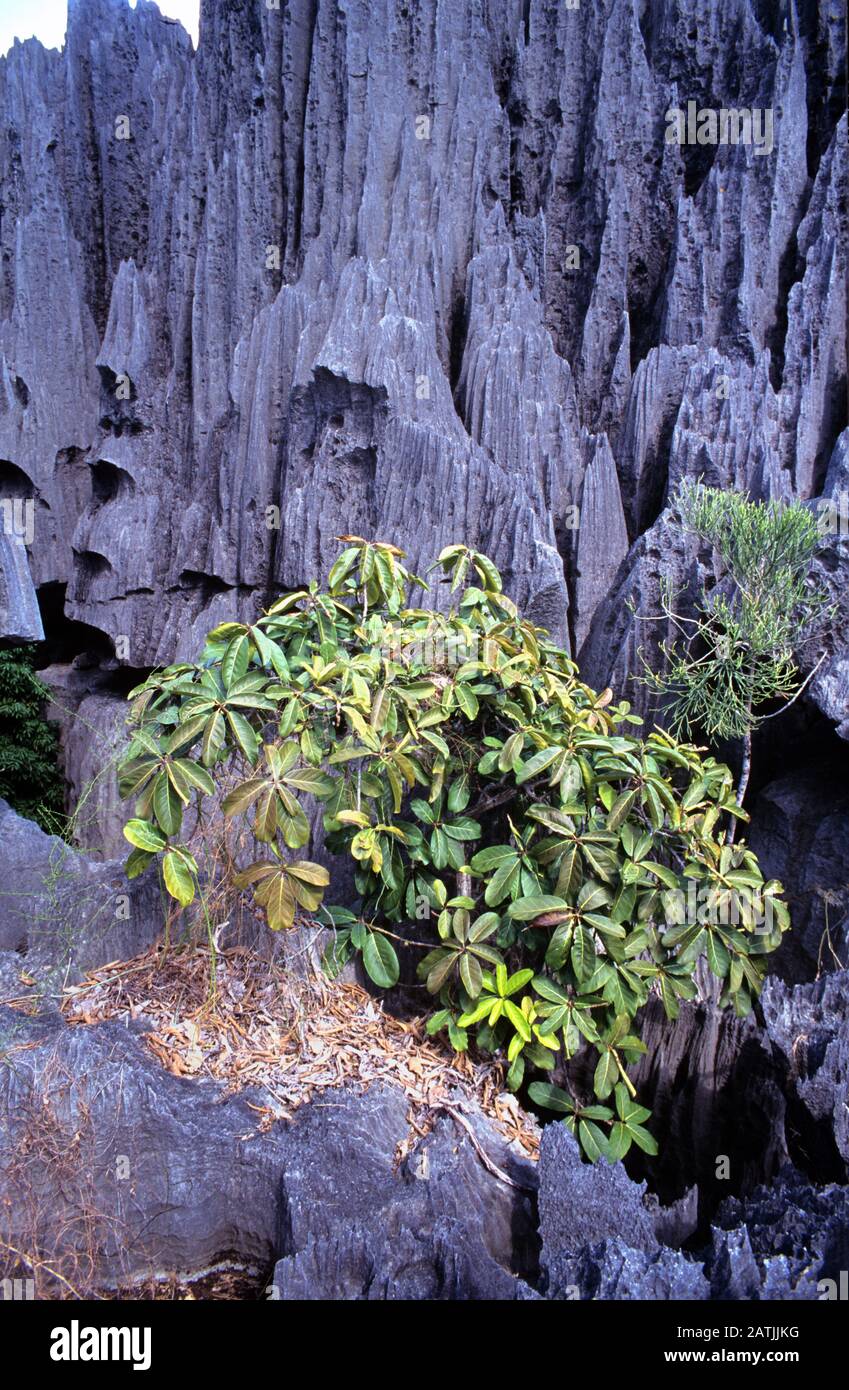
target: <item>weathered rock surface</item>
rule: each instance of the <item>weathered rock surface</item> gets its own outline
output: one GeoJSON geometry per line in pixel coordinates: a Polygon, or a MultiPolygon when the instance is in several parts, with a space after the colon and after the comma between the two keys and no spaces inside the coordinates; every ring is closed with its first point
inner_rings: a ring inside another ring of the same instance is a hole
{"type": "Polygon", "coordinates": [[[823,977],[815,982],[790,989],[780,980],[771,977],[765,984],[762,1003],[766,1032],[784,1057],[796,1098],[818,1128],[821,1145],[826,1148],[831,1144],[843,1160],[845,1176],[849,1176],[849,972],[845,970],[823,977]]]}
{"type": "Polygon", "coordinates": [[[840,1269],[845,1269],[849,1236],[849,1189],[842,1186],[813,1187],[788,1164],[771,1187],[760,1187],[745,1198],[727,1198],[720,1206],[705,1248],[691,1255],[662,1243],[664,1214],[646,1200],[644,1186],[630,1182],[622,1169],[589,1168],[581,1162],[577,1144],[561,1125],[551,1125],[544,1131],[539,1164],[540,1290],[544,1297],[569,1300],[601,1299],[654,1300],[765,1300],[816,1299],[825,1296],[821,1280],[839,1281],[840,1269]]]}
{"type": "Polygon", "coordinates": [[[849,792],[840,760],[813,762],[770,783],[761,791],[754,809],[750,840],[766,875],[782,881],[791,912],[792,927],[781,947],[776,966],[790,980],[811,979],[820,968],[833,969],[836,960],[843,964],[849,963],[849,792]]]}
{"type": "Polygon", "coordinates": [[[729,1198],[720,1208],[705,1266],[711,1278],[711,1297],[741,1299],[818,1299],[826,1294],[819,1281],[832,1280],[838,1286],[841,1270],[846,1271],[849,1254],[849,1189],[842,1187],[813,1188],[791,1169],[769,1188],[760,1188],[745,1199],[729,1198]]]}
{"type": "MultiPolygon", "coordinates": [[[[685,476],[772,496],[840,500],[849,487],[846,422],[845,23],[838,0],[769,7],[750,0],[609,0],[573,10],[538,0],[461,4],[296,0],[281,8],[204,0],[200,50],[148,0],[72,0],[63,53],[27,41],[0,62],[0,499],[34,501],[32,545],[0,528],[0,638],[40,638],[39,593],[56,670],[77,655],[105,681],[75,684],[62,734],[75,797],[120,731],[113,647],[131,672],[197,653],[206,629],[227,615],[251,616],[270,592],[327,572],[340,531],[376,535],[405,547],[416,570],[446,542],[463,538],[494,556],[512,596],[580,653],[584,675],[651,712],[646,690],[631,680],[671,633],[655,616],[665,578],[692,598],[713,561],[682,535],[668,497],[685,476]],[[666,112],[691,98],[701,105],[773,109],[774,149],[666,144],[666,112]]],[[[846,1259],[845,1188],[816,1189],[787,1171],[788,1160],[840,1178],[847,1156],[845,980],[767,987],[762,1021],[720,1018],[710,1004],[687,1008],[675,1029],[649,1015],[650,1057],[636,1078],[668,1146],[657,1170],[680,1204],[660,1213],[622,1173],[584,1167],[562,1129],[547,1130],[540,1172],[541,1274],[536,1286],[532,1198],[491,1174],[464,1130],[447,1116],[396,1172],[394,1148],[406,1130],[402,1097],[385,1091],[305,1111],[291,1128],[258,1137],[247,1105],[161,1071],[130,1031],[113,1024],[84,1029],[4,1011],[6,1046],[28,1043],[0,1073],[2,1117],[55,1111],[59,1145],[95,1119],[81,1171],[103,1226],[106,1273],[202,1263],[228,1251],[271,1267],[280,1297],[806,1297],[846,1259]],[[722,1207],[709,1247],[697,1257],[673,1248],[695,1230],[691,1182],[702,1184],[702,1213],[716,1204],[716,1155],[727,1154],[741,1192],[774,1175],[774,1186],[722,1207]]],[[[0,806],[0,982],[17,995],[22,971],[51,987],[154,940],[162,918],[146,878],[128,887],[115,860],[94,864],[0,806]]],[[[760,851],[794,896],[799,948],[788,975],[811,975],[829,893],[835,932],[845,931],[845,798],[819,774],[776,780],[761,794],[760,851]]],[[[836,607],[828,638],[803,654],[810,699],[843,738],[849,737],[849,545],[831,534],[817,563],[836,607]]],[[[80,1191],[63,1208],[48,1167],[33,1174],[46,1250],[62,1238],[80,1191]]],[[[113,790],[102,785],[92,803],[101,853],[119,853],[113,790]]],[[[498,1167],[513,1162],[479,1115],[467,1118],[498,1167]]]]}
{"type": "MultiPolygon", "coordinates": [[[[0,1208],[4,1241],[91,1285],[201,1269],[225,1257],[269,1274],[267,1296],[278,1299],[789,1299],[823,1297],[820,1283],[846,1267],[849,1218],[846,1187],[816,1187],[787,1164],[771,1185],[721,1203],[705,1246],[691,1253],[696,1225],[694,1192],[664,1208],[621,1168],[583,1163],[575,1141],[559,1123],[545,1127],[538,1168],[517,1154],[475,1105],[459,1097],[458,1114],[438,1113],[432,1131],[401,1156],[398,1145],[411,1138],[407,1098],[394,1086],[326,1091],[287,1122],[260,1132],[255,1107],[268,1099],[261,1090],[227,1098],[217,1084],[172,1076],[143,1048],[144,1019],[72,1026],[50,1009],[34,1017],[0,1005],[0,1208]]],[[[820,1067],[798,1065],[800,1102],[830,1120],[845,1063],[827,1050],[820,1067]],[[815,1094],[803,1073],[824,1072],[815,1094]]],[[[785,1047],[784,1023],[797,1028],[805,1002],[786,992],[784,1014],[770,1001],[770,1035],[785,1047]]],[[[814,1018],[827,1027],[829,1001],[810,1002],[814,1018]]],[[[837,1022],[838,1047],[845,1043],[845,1027],[837,1022]]]]}
{"type": "Polygon", "coordinates": [[[122,831],[129,814],[128,803],[120,800],[116,770],[127,744],[127,721],[129,708],[125,695],[96,687],[104,678],[95,672],[95,678],[81,681],[78,690],[62,668],[50,667],[42,674],[54,693],[46,715],[58,724],[62,761],[70,805],[74,811],[73,841],[89,854],[108,859],[126,857],[128,847],[122,831]]]}
{"type": "Polygon", "coordinates": [[[118,1283],[158,1271],[199,1269],[230,1253],[262,1268],[269,1266],[275,1252],[278,1188],[283,1154],[277,1134],[258,1135],[249,1096],[226,1099],[217,1085],[183,1081],[164,1070],[144,1049],[137,1034],[118,1022],[88,1027],[68,1027],[56,1014],[34,1021],[11,1009],[0,1008],[0,1047],[7,1064],[0,1068],[0,1111],[4,1118],[0,1168],[3,1238],[15,1248],[37,1253],[61,1271],[83,1264],[89,1289],[109,1280],[118,1283]]]}
{"type": "Polygon", "coordinates": [[[461,1125],[445,1113],[404,1162],[397,1162],[396,1149],[410,1134],[407,1099],[399,1088],[373,1087],[366,1093],[336,1089],[266,1134],[257,1130],[257,1114],[248,1103],[266,1099],[259,1091],[228,1098],[217,1084],[180,1079],[165,1071],[142,1047],[143,1021],[69,1027],[54,1013],[34,1019],[0,1006],[0,1113],[4,1118],[0,1163],[0,1236],[67,1271],[70,1262],[89,1259],[92,1240],[97,1261],[86,1268],[89,1282],[124,1282],[160,1271],[196,1270],[228,1255],[265,1271],[277,1259],[270,1296],[283,1299],[388,1298],[516,1298],[525,1274],[536,1274],[535,1166],[517,1156],[480,1111],[465,1103],[461,1125]],[[478,1150],[506,1176],[498,1177],[484,1165],[478,1150]]]}
{"type": "MultiPolygon", "coordinates": [[[[645,1186],[631,1181],[621,1165],[596,1167],[584,1163],[577,1143],[562,1124],[550,1124],[544,1131],[541,1149],[539,1200],[540,1220],[547,1244],[558,1252],[575,1252],[583,1246],[627,1234],[633,1248],[651,1250],[657,1243],[654,1227],[645,1200],[645,1186]]],[[[551,1259],[547,1255],[550,1277],[552,1273],[551,1259]]]]}
{"type": "MultiPolygon", "coordinates": [[[[666,495],[680,477],[699,475],[758,494],[811,497],[834,485],[836,442],[845,423],[845,133],[838,130],[846,36],[839,4],[802,0],[785,13],[742,0],[646,5],[620,0],[573,9],[509,0],[481,7],[298,0],[281,10],[204,0],[199,51],[147,1],[72,0],[64,52],[18,43],[0,63],[0,162],[5,200],[0,242],[0,494],[21,489],[36,500],[33,582],[66,587],[65,613],[101,631],[136,668],[195,653],[205,630],[226,613],[252,614],[269,590],[326,571],[340,530],[380,535],[407,548],[414,565],[459,536],[493,553],[516,600],[585,650],[589,675],[622,686],[640,666],[628,596],[652,609],[661,573],[686,581],[697,557],[671,534],[666,495]],[[666,144],[666,112],[690,99],[714,106],[767,108],[775,113],[771,148],[666,144]]],[[[810,694],[845,733],[846,633],[839,628],[810,694]]],[[[828,560],[837,594],[845,589],[845,544],[828,560]]]]}
{"type": "Polygon", "coordinates": [[[476,1143],[514,1184],[514,1188],[485,1168],[467,1131],[451,1116],[442,1115],[431,1132],[400,1165],[393,1151],[407,1130],[407,1104],[402,1091],[373,1087],[364,1098],[345,1093],[303,1111],[286,1138],[279,1247],[284,1256],[275,1267],[273,1282],[279,1299],[513,1299],[520,1295],[522,1276],[535,1276],[537,1249],[535,1206],[536,1172],[533,1164],[516,1158],[479,1113],[468,1116],[476,1143]]]}
{"type": "MultiPolygon", "coordinates": [[[[23,971],[43,989],[52,990],[77,981],[84,972],[112,960],[130,957],[149,946],[161,932],[165,921],[158,883],[152,875],[128,881],[123,871],[123,861],[93,862],[57,837],[48,835],[36,824],[20,817],[0,798],[0,979],[15,980],[23,971]]],[[[13,992],[21,994],[20,984],[13,992]]]]}
{"type": "Polygon", "coordinates": [[[6,529],[5,515],[0,520],[0,635],[12,642],[38,642],[44,639],[44,631],[23,538],[12,529],[6,529]]]}
{"type": "Polygon", "coordinates": [[[590,1165],[583,1163],[577,1143],[561,1124],[550,1124],[543,1133],[539,1169],[539,1216],[541,1241],[541,1288],[547,1297],[557,1299],[620,1298],[705,1298],[708,1290],[700,1270],[676,1252],[662,1248],[656,1231],[657,1211],[647,1202],[645,1185],[631,1182],[622,1166],[590,1165]]]}

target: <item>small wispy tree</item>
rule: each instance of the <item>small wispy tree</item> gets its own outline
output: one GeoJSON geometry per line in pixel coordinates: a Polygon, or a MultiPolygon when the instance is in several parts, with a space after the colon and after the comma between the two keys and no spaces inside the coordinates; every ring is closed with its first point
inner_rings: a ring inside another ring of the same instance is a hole
{"type": "Polygon", "coordinates": [[[668,582],[662,592],[663,617],[672,621],[678,635],[660,645],[667,667],[658,673],[645,663],[645,682],[663,695],[666,718],[676,735],[703,736],[711,740],[738,740],[743,746],[735,801],[742,807],[750,776],[753,731],[767,719],[783,712],[800,694],[824,658],[824,652],[804,682],[794,656],[822,614],[827,598],[810,573],[820,534],[814,514],[800,502],[753,502],[742,494],[685,481],[676,498],[684,527],[712,546],[719,563],[718,582],[710,594],[703,585],[694,618],[675,611],[675,593],[668,582]],[[778,709],[770,708],[776,700],[784,701],[778,709]]]}

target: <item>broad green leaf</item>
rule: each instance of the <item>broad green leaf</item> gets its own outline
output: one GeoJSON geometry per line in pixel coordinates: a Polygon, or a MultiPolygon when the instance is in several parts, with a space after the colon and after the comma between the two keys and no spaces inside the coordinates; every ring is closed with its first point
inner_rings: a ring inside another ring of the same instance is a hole
{"type": "Polygon", "coordinates": [[[513,856],[511,861],[502,862],[496,871],[487,886],[484,897],[487,906],[493,907],[498,905],[519,889],[520,863],[517,856],[513,856]]]}
{"type": "Polygon", "coordinates": [[[287,865],[287,872],[292,876],[308,884],[318,887],[326,887],[330,881],[329,871],[323,866],[307,861],[297,861],[287,865]]]}
{"type": "Polygon", "coordinates": [[[431,994],[437,994],[458,967],[459,953],[451,950],[444,950],[433,953],[435,958],[426,976],[426,982],[428,990],[431,994]]]}
{"type": "Polygon", "coordinates": [[[246,673],[250,655],[250,637],[246,631],[242,631],[231,639],[226,649],[221,662],[221,674],[225,689],[228,689],[246,673]]]}
{"type": "Polygon", "coordinates": [[[605,1050],[601,1055],[595,1070],[593,1085],[596,1096],[601,1100],[605,1100],[611,1094],[619,1074],[614,1054],[609,1050],[605,1050]]]}
{"type": "Polygon", "coordinates": [[[479,711],[479,701],[473,690],[466,683],[458,682],[455,689],[458,704],[468,719],[473,720],[477,718],[479,711]]]}
{"type": "Polygon", "coordinates": [[[471,926],[468,938],[470,942],[477,943],[485,940],[498,928],[500,921],[499,915],[494,912],[488,912],[479,916],[471,926]]]}
{"type": "Polygon", "coordinates": [[[555,747],[540,750],[519,768],[516,775],[516,785],[521,785],[539,775],[555,761],[562,753],[562,749],[555,747]]]}
{"type": "Polygon", "coordinates": [[[576,925],[573,935],[571,950],[571,961],[574,972],[579,985],[590,976],[594,967],[596,958],[593,943],[589,933],[582,926],[576,925]]]}
{"type": "Polygon", "coordinates": [[[363,951],[363,961],[366,971],[375,984],[384,989],[392,988],[398,982],[400,971],[398,959],[393,946],[382,933],[373,932],[368,935],[363,951]]]}
{"type": "Polygon", "coordinates": [[[155,854],[134,847],[125,863],[125,871],[127,878],[131,880],[139,876],[155,860],[155,854]]]}
{"type": "Polygon", "coordinates": [[[195,897],[195,884],[190,870],[184,858],[178,853],[170,850],[163,858],[163,876],[168,893],[183,906],[189,905],[195,897]]]}
{"type": "Polygon", "coordinates": [[[296,900],[286,871],[279,868],[273,868],[271,875],[267,876],[255,892],[256,899],[265,907],[270,928],[275,931],[289,929],[293,926],[296,906],[296,900]]]}
{"type": "Polygon", "coordinates": [[[518,766],[520,761],[524,738],[524,733],[518,732],[508,737],[497,759],[497,764],[500,771],[505,772],[518,766]]]}
{"type": "Polygon", "coordinates": [[[512,903],[508,909],[508,916],[518,921],[528,921],[548,913],[560,911],[567,908],[568,904],[561,898],[548,895],[534,895],[521,898],[512,903]]]}
{"type": "Polygon", "coordinates": [[[254,730],[242,715],[233,709],[227,709],[227,719],[236,742],[250,764],[256,762],[259,740],[254,730]]]}
{"type": "Polygon", "coordinates": [[[582,1119],[578,1123],[578,1134],[582,1148],[591,1162],[595,1163],[598,1159],[607,1155],[608,1147],[607,1139],[603,1132],[596,1124],[582,1119]]]}
{"type": "Polygon", "coordinates": [[[335,785],[333,779],[316,768],[302,768],[287,774],[286,781],[288,785],[322,799],[333,793],[335,785]]]}
{"type": "Polygon", "coordinates": [[[549,1109],[569,1114],[575,1110],[575,1103],[567,1093],[558,1086],[543,1082],[532,1082],[528,1089],[529,1096],[535,1103],[549,1109]]]}
{"type": "Polygon", "coordinates": [[[522,1039],[526,1042],[530,1042],[532,1037],[530,1026],[523,1012],[509,999],[505,1001],[504,1010],[506,1015],[522,1039]]]}
{"type": "Polygon", "coordinates": [[[628,1133],[635,1144],[645,1152],[651,1156],[657,1156],[658,1152],[658,1146],[656,1141],[652,1135],[644,1128],[638,1124],[629,1123],[628,1128],[628,1133]]]}
{"type": "Polygon", "coordinates": [[[607,828],[612,831],[618,829],[626,819],[636,802],[637,793],[634,789],[621,794],[614,803],[608,816],[607,823],[607,828]]]}
{"type": "Polygon", "coordinates": [[[480,994],[482,983],[482,973],[480,965],[475,956],[465,952],[461,957],[459,971],[463,985],[468,995],[474,999],[480,994]]]}
{"type": "Polygon", "coordinates": [[[157,827],[146,821],[139,819],[130,819],[123,828],[123,833],[126,839],[140,850],[153,854],[164,848],[167,842],[166,835],[157,827]]]}
{"type": "Polygon", "coordinates": [[[479,850],[470,861],[470,866],[474,872],[478,874],[487,873],[507,862],[513,864],[517,862],[517,856],[513,847],[505,845],[498,845],[479,850]]]}
{"type": "Polygon", "coordinates": [[[556,1003],[567,1003],[571,1000],[569,994],[555,982],[544,976],[534,976],[533,981],[533,987],[536,993],[546,1000],[556,1003]]]}
{"type": "Polygon", "coordinates": [[[153,797],[153,808],[156,819],[166,835],[171,836],[179,832],[182,820],[182,802],[165,773],[160,773],[154,784],[153,797]]]}
{"type": "Polygon", "coordinates": [[[607,1157],[610,1162],[614,1163],[622,1159],[627,1153],[631,1147],[632,1137],[627,1126],[623,1123],[617,1122],[612,1127],[607,1144],[607,1157]]]}
{"type": "Polygon", "coordinates": [[[187,759],[177,759],[173,766],[179,769],[184,779],[192,787],[202,792],[202,794],[211,796],[215,794],[215,783],[209,772],[194,761],[187,759]]]}
{"type": "Polygon", "coordinates": [[[250,807],[263,790],[269,786],[267,779],[263,777],[256,777],[241,783],[229,793],[222,803],[222,809],[225,815],[229,817],[238,814],[244,814],[250,807]]]}
{"type": "Polygon", "coordinates": [[[210,766],[215,762],[220,751],[223,746],[225,737],[225,727],[224,716],[217,710],[205,723],[202,742],[202,760],[205,766],[210,766]]]}

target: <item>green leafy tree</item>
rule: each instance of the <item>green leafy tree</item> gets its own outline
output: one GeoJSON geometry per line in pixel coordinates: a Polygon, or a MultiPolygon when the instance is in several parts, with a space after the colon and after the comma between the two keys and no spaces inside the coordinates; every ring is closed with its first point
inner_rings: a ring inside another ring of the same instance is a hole
{"type": "Polygon", "coordinates": [[[646,663],[646,682],[662,694],[668,724],[677,736],[740,741],[743,749],[735,799],[742,806],[750,775],[753,731],[765,720],[782,712],[804,688],[794,655],[824,608],[824,597],[811,579],[811,564],[821,536],[815,515],[801,503],[753,502],[743,495],[685,481],[676,498],[685,528],[712,546],[719,563],[719,583],[709,594],[703,588],[695,617],[689,618],[675,612],[672,590],[665,588],[662,617],[673,622],[679,636],[660,645],[667,663],[664,672],[653,672],[646,663]],[[779,710],[768,708],[776,699],[784,702],[779,710]]]}
{"type": "Polygon", "coordinates": [[[632,1022],[654,992],[672,1019],[695,990],[693,971],[702,956],[723,984],[722,998],[745,1014],[788,921],[778,882],[765,883],[752,852],[721,844],[720,829],[738,811],[729,769],[659,730],[642,740],[627,731],[636,718],[607,690],[598,694],[580,680],[575,665],[544,631],[520,616],[490,559],[463,545],[449,545],[435,561],[453,605],[448,613],[410,606],[409,592],[427,585],[402,567],[403,553],[391,546],[343,536],[346,545],[322,591],[317,584],[277,599],[253,625],[225,622],[211,632],[200,662],[158,671],[132,694],[133,739],[120,773],[121,792],[136,803],[125,833],[133,847],[126,870],[133,876],[160,858],[168,891],[184,906],[204,887],[191,837],[180,837],[185,810],[212,797],[229,825],[248,829],[260,855],[234,866],[234,889],[249,894],[274,931],[321,913],[334,927],[324,966],[332,977],[356,954],[376,985],[390,989],[399,981],[398,928],[415,921],[421,979],[434,1007],[427,1026],[461,1051],[470,1045],[506,1054],[513,1089],[589,1046],[598,1053],[591,1106],[537,1079],[530,1096],[563,1111],[590,1157],[621,1158],[632,1142],[654,1152],[627,1068],[644,1050],[632,1022]],[[310,841],[310,804],[322,804],[328,849],[353,860],[358,901],[353,908],[323,906],[328,871],[300,855],[310,841]],[[727,911],[752,891],[769,904],[768,914],[727,911]],[[700,911],[681,909],[697,887],[700,911]]]}
{"type": "Polygon", "coordinates": [[[39,823],[48,833],[63,833],[66,821],[64,810],[64,785],[59,763],[59,745],[56,729],[44,717],[45,705],[51,692],[34,670],[34,649],[30,646],[0,647],[0,795],[20,814],[39,823]]]}

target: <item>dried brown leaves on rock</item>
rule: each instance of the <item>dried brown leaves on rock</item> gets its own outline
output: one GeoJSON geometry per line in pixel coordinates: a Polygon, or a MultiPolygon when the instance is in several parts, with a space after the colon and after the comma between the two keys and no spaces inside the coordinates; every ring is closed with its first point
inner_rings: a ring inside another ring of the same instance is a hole
{"type": "Polygon", "coordinates": [[[356,985],[295,977],[241,946],[217,953],[214,966],[209,950],[155,947],[130,961],[116,961],[88,974],[81,984],[67,988],[60,1007],[68,1024],[89,1025],[115,1018],[145,1020],[144,1045],[162,1066],[177,1076],[215,1080],[230,1094],[254,1087],[265,1093],[265,1103],[253,1106],[260,1129],[268,1129],[277,1119],[288,1119],[302,1105],[327,1088],[378,1082],[399,1086],[410,1101],[411,1144],[429,1129],[440,1109],[455,1113],[466,1103],[477,1104],[507,1138],[535,1159],[540,1138],[534,1121],[505,1089],[501,1061],[453,1052],[440,1038],[428,1039],[422,1019],[407,1021],[390,1016],[376,999],[356,985]]]}

